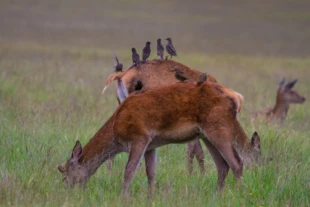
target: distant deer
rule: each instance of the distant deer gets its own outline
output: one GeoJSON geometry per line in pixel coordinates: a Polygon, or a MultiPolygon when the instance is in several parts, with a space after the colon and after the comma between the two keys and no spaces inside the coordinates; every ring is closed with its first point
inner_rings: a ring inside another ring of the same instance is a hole
{"type": "Polygon", "coordinates": [[[239,123],[236,117],[238,94],[234,100],[229,95],[225,93],[225,88],[217,83],[205,82],[199,85],[191,83],[180,83],[156,88],[131,95],[125,99],[105,125],[104,124],[83,149],[79,141],[77,141],[73,149],[70,157],[64,166],[58,166],[59,171],[63,173],[65,182],[71,186],[78,185],[85,185],[91,175],[95,173],[99,166],[110,157],[122,152],[128,152],[129,156],[124,175],[124,181],[122,189],[122,194],[127,196],[130,183],[137,167],[144,155],[149,186],[149,193],[154,192],[154,182],[156,162],[156,148],[171,143],[182,143],[190,141],[197,138],[197,136],[203,140],[214,160],[218,174],[218,185],[219,189],[223,188],[225,179],[230,167],[236,179],[240,179],[242,175],[243,161],[254,162],[260,154],[260,140],[257,133],[254,133],[251,142],[247,137],[239,123]],[[238,148],[233,144],[237,142],[238,148]]]}
{"type": "MultiPolygon", "coordinates": [[[[198,70],[192,69],[182,64],[172,60],[166,60],[162,61],[156,60],[151,61],[147,61],[146,64],[141,65],[140,68],[134,67],[121,73],[113,74],[109,76],[106,82],[105,87],[103,90],[103,93],[112,81],[117,80],[117,87],[118,101],[121,102],[129,95],[124,93],[125,90],[120,90],[121,87],[126,87],[129,94],[138,91],[151,89],[155,87],[177,83],[181,80],[187,82],[192,82],[197,81],[199,77],[202,73],[198,70]]],[[[204,154],[199,140],[195,140],[188,143],[187,148],[187,164],[189,172],[192,172],[193,168],[193,160],[195,156],[200,167],[201,172],[204,172],[204,154]]],[[[225,87],[225,93],[231,93],[234,97],[237,93],[240,101],[235,102],[239,104],[237,108],[238,113],[240,111],[243,100],[242,95],[235,92],[225,87]]],[[[215,78],[208,73],[207,78],[208,82],[217,82],[215,78]]],[[[111,163],[108,165],[111,166],[111,163]]]]}
{"type": "Polygon", "coordinates": [[[276,103],[274,107],[272,108],[270,107],[262,109],[254,113],[254,116],[261,115],[262,115],[266,116],[268,120],[272,121],[276,120],[280,120],[281,123],[283,123],[287,115],[290,105],[290,104],[297,103],[304,103],[306,99],[298,93],[292,89],[296,83],[298,81],[296,80],[292,81],[286,84],[285,83],[285,79],[282,79],[279,84],[279,87],[277,93],[276,103]]]}

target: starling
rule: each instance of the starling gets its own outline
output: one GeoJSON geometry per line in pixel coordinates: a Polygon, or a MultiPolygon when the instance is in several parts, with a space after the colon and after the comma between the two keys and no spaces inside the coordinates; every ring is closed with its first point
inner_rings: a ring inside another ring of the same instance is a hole
{"type": "Polygon", "coordinates": [[[168,42],[166,46],[166,50],[168,54],[170,54],[171,57],[170,58],[171,60],[172,56],[177,56],[177,53],[172,43],[172,39],[169,37],[166,39],[168,42]]]}
{"type": "Polygon", "coordinates": [[[163,61],[164,49],[164,48],[162,44],[161,45],[161,41],[160,37],[157,41],[157,56],[159,56],[161,61],[162,59],[163,61]]]}
{"type": "Polygon", "coordinates": [[[201,73],[198,79],[197,86],[200,86],[203,82],[207,80],[207,74],[205,73],[201,73]]]}
{"type": "Polygon", "coordinates": [[[142,57],[143,63],[145,63],[147,58],[150,56],[151,51],[150,44],[152,44],[148,41],[143,49],[142,53],[142,57]]]}
{"type": "Polygon", "coordinates": [[[132,60],[135,66],[139,66],[140,64],[140,58],[138,53],[137,53],[135,48],[132,48],[132,60]]]}
{"type": "Polygon", "coordinates": [[[114,52],[114,56],[115,64],[114,63],[115,72],[122,72],[123,66],[124,65],[120,63],[115,53],[114,52]]]}

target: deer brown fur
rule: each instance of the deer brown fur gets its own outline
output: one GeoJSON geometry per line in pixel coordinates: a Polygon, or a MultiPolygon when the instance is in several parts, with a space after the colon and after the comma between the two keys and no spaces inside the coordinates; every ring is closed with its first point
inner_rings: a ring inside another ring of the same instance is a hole
{"type": "Polygon", "coordinates": [[[127,194],[130,183],[137,167],[144,155],[146,166],[146,173],[148,178],[150,194],[154,189],[154,183],[156,160],[156,148],[171,143],[182,143],[197,139],[197,136],[203,140],[214,160],[218,173],[218,187],[221,189],[224,185],[225,178],[230,168],[231,168],[235,178],[240,179],[242,175],[243,163],[243,156],[254,161],[260,153],[260,144],[259,137],[255,131],[251,142],[246,136],[236,117],[236,105],[228,95],[218,90],[224,91],[224,87],[216,83],[209,82],[205,82],[199,86],[192,83],[180,83],[156,88],[136,94],[131,95],[118,107],[116,111],[103,127],[99,130],[83,149],[78,140],[72,151],[72,155],[68,160],[64,167],[59,165],[58,169],[64,174],[64,180],[70,185],[85,184],[90,177],[103,162],[110,157],[121,152],[128,152],[129,156],[124,175],[124,181],[122,190],[123,194],[127,194]],[[239,144],[240,148],[234,146],[233,141],[241,141],[239,144]],[[241,139],[233,139],[237,136],[241,139]]]}
{"type": "MultiPolygon", "coordinates": [[[[121,73],[118,73],[110,75],[107,80],[103,91],[107,88],[112,81],[117,80],[119,84],[121,78],[124,83],[128,93],[131,93],[142,90],[147,90],[156,87],[181,82],[175,77],[180,75],[185,82],[193,82],[197,81],[202,73],[199,71],[188,67],[178,62],[171,60],[166,60],[162,61],[158,60],[153,60],[151,61],[147,61],[146,64],[143,64],[138,67],[134,67],[121,73]]],[[[195,156],[200,167],[201,172],[204,172],[204,154],[199,140],[195,140],[188,143],[187,146],[187,164],[189,172],[192,172],[193,168],[193,160],[195,156]]],[[[241,107],[243,102],[243,96],[228,88],[224,88],[220,89],[218,86],[218,90],[223,90],[222,92],[228,94],[234,101],[237,105],[237,112],[241,111],[241,107]]],[[[215,78],[211,75],[207,73],[207,80],[210,82],[217,82],[215,78]]],[[[119,94],[118,99],[120,103],[121,98],[119,94]]],[[[108,165],[111,166],[111,163],[108,165]]]]}
{"type": "Polygon", "coordinates": [[[277,91],[276,103],[274,107],[270,107],[259,110],[254,113],[254,117],[261,115],[265,116],[269,121],[274,121],[278,120],[282,123],[283,123],[287,115],[290,105],[290,104],[299,103],[303,103],[306,99],[297,92],[292,89],[296,83],[298,81],[296,80],[292,81],[286,84],[285,83],[285,79],[282,79],[279,84],[279,87],[277,91]]]}

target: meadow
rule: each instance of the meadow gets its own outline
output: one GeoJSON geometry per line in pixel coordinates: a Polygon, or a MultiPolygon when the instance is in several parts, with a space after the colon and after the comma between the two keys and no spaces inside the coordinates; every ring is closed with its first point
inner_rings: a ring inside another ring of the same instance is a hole
{"type": "Polygon", "coordinates": [[[284,77],[288,80],[298,79],[295,90],[308,99],[310,91],[310,29],[304,25],[310,25],[309,5],[308,1],[280,1],[264,1],[252,4],[237,0],[235,4],[222,1],[216,3],[200,1],[196,4],[159,1],[150,3],[136,0],[130,3],[126,1],[91,1],[87,5],[81,1],[1,1],[0,6],[0,200],[0,206],[222,206],[310,206],[310,104],[308,100],[303,104],[292,105],[284,125],[268,124],[260,119],[251,121],[251,113],[266,106],[274,106],[279,81],[284,77]],[[104,81],[113,71],[113,50],[126,67],[131,64],[130,48],[134,46],[140,51],[147,40],[152,40],[153,58],[157,37],[164,39],[168,35],[172,37],[179,56],[175,60],[216,77],[219,82],[243,94],[246,100],[238,118],[249,137],[256,130],[261,138],[261,149],[264,156],[273,157],[272,161],[244,169],[241,186],[237,184],[230,171],[223,193],[216,192],[217,172],[210,154],[205,150],[206,174],[201,174],[196,162],[193,174],[189,175],[186,168],[186,145],[171,145],[159,147],[155,193],[150,201],[147,196],[148,186],[143,164],[137,171],[130,185],[131,199],[123,199],[120,195],[127,153],[117,155],[113,168],[109,173],[104,163],[93,176],[85,189],[68,189],[62,182],[62,176],[57,169],[58,164],[65,164],[77,139],[84,146],[117,108],[114,84],[101,96],[104,81]]]}

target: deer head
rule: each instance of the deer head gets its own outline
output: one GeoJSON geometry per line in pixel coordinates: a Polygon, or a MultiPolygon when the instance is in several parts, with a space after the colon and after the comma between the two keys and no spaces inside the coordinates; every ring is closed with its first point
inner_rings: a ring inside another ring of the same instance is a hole
{"type": "Polygon", "coordinates": [[[81,186],[85,185],[88,179],[89,175],[86,168],[79,163],[79,159],[81,158],[82,154],[82,149],[81,142],[77,141],[72,151],[71,156],[67,161],[64,167],[60,165],[59,164],[58,169],[63,175],[63,180],[68,186],[73,187],[77,185],[81,186]]]}
{"type": "Polygon", "coordinates": [[[279,87],[277,95],[277,100],[288,104],[295,103],[303,103],[306,99],[297,92],[293,90],[292,89],[296,83],[297,81],[297,79],[287,83],[286,85],[285,83],[285,79],[282,79],[279,84],[279,87]]]}

